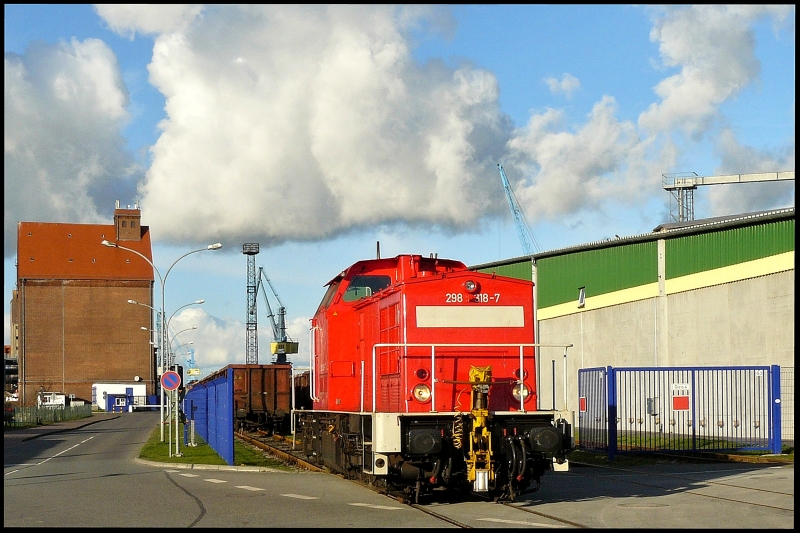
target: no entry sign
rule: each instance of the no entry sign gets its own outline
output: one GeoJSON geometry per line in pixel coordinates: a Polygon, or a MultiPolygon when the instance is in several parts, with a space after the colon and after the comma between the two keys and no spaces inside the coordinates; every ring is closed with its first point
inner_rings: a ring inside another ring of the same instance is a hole
{"type": "Polygon", "coordinates": [[[173,391],[179,387],[181,382],[181,379],[179,374],[173,371],[168,371],[161,375],[161,384],[164,389],[168,391],[173,391]]]}

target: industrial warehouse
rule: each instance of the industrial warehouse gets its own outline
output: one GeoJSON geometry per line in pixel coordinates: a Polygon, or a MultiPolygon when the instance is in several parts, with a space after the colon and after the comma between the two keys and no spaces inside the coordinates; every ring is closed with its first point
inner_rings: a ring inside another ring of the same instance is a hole
{"type": "Polygon", "coordinates": [[[34,406],[55,395],[96,405],[92,393],[94,384],[107,383],[145,385],[147,395],[154,395],[157,387],[156,355],[151,332],[156,329],[152,311],[154,278],[149,227],[140,225],[141,215],[138,205],[121,207],[117,201],[113,225],[25,222],[18,223],[17,257],[17,282],[11,302],[11,360],[17,362],[19,405],[34,406]],[[104,238],[122,242],[142,255],[147,262],[100,245],[104,238]],[[142,305],[129,305],[129,299],[142,305]]]}
{"type": "MultiPolygon", "coordinates": [[[[795,285],[794,280],[794,208],[660,225],[651,233],[596,242],[472,267],[477,270],[534,280],[538,338],[540,344],[573,343],[562,366],[563,349],[540,348],[540,390],[547,391],[566,385],[566,409],[578,411],[577,370],[604,366],[645,367],[780,365],[784,388],[782,407],[785,440],[793,440],[794,322],[795,285]],[[551,361],[555,361],[555,375],[549,371],[551,361]]],[[[552,398],[542,398],[545,408],[562,399],[560,392],[552,398]]]]}

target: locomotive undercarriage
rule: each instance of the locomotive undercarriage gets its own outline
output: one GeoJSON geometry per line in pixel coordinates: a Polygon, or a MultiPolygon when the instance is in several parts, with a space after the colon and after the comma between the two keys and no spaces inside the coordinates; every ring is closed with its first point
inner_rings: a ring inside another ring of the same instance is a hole
{"type": "Polygon", "coordinates": [[[476,428],[471,413],[452,413],[435,415],[392,415],[400,419],[399,436],[401,443],[397,452],[373,453],[373,415],[313,411],[301,413],[298,431],[302,431],[303,450],[311,462],[323,465],[346,478],[358,480],[383,492],[403,492],[408,501],[418,502],[428,499],[435,491],[451,489],[484,493],[496,501],[511,500],[522,494],[538,490],[543,472],[552,468],[554,456],[559,463],[570,448],[570,429],[568,424],[552,425],[552,414],[542,413],[537,415],[509,413],[488,416],[490,426],[484,447],[492,450],[490,464],[478,464],[479,470],[486,472],[485,483],[470,474],[476,452],[468,443],[476,428]]]}

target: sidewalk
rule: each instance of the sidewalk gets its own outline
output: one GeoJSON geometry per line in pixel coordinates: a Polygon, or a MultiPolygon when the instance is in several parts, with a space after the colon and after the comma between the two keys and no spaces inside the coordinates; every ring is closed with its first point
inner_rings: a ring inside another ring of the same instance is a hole
{"type": "Polygon", "coordinates": [[[54,423],[39,426],[22,428],[4,427],[4,442],[20,443],[28,441],[42,436],[49,435],[83,427],[100,422],[117,418],[122,415],[118,413],[95,412],[89,417],[85,418],[54,423]]]}

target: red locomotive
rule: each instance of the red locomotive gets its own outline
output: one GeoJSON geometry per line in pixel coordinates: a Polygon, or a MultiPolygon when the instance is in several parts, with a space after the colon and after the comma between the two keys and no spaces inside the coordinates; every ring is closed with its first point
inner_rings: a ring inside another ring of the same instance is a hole
{"type": "Polygon", "coordinates": [[[573,449],[573,413],[537,410],[537,395],[532,282],[472,271],[459,261],[402,254],[394,258],[360,260],[332,279],[312,321],[310,391],[314,406],[311,411],[298,411],[304,454],[332,470],[387,490],[401,490],[417,502],[438,487],[464,489],[488,494],[496,499],[512,499],[522,491],[538,489],[542,474],[549,469],[566,470],[566,454],[573,449]]]}

